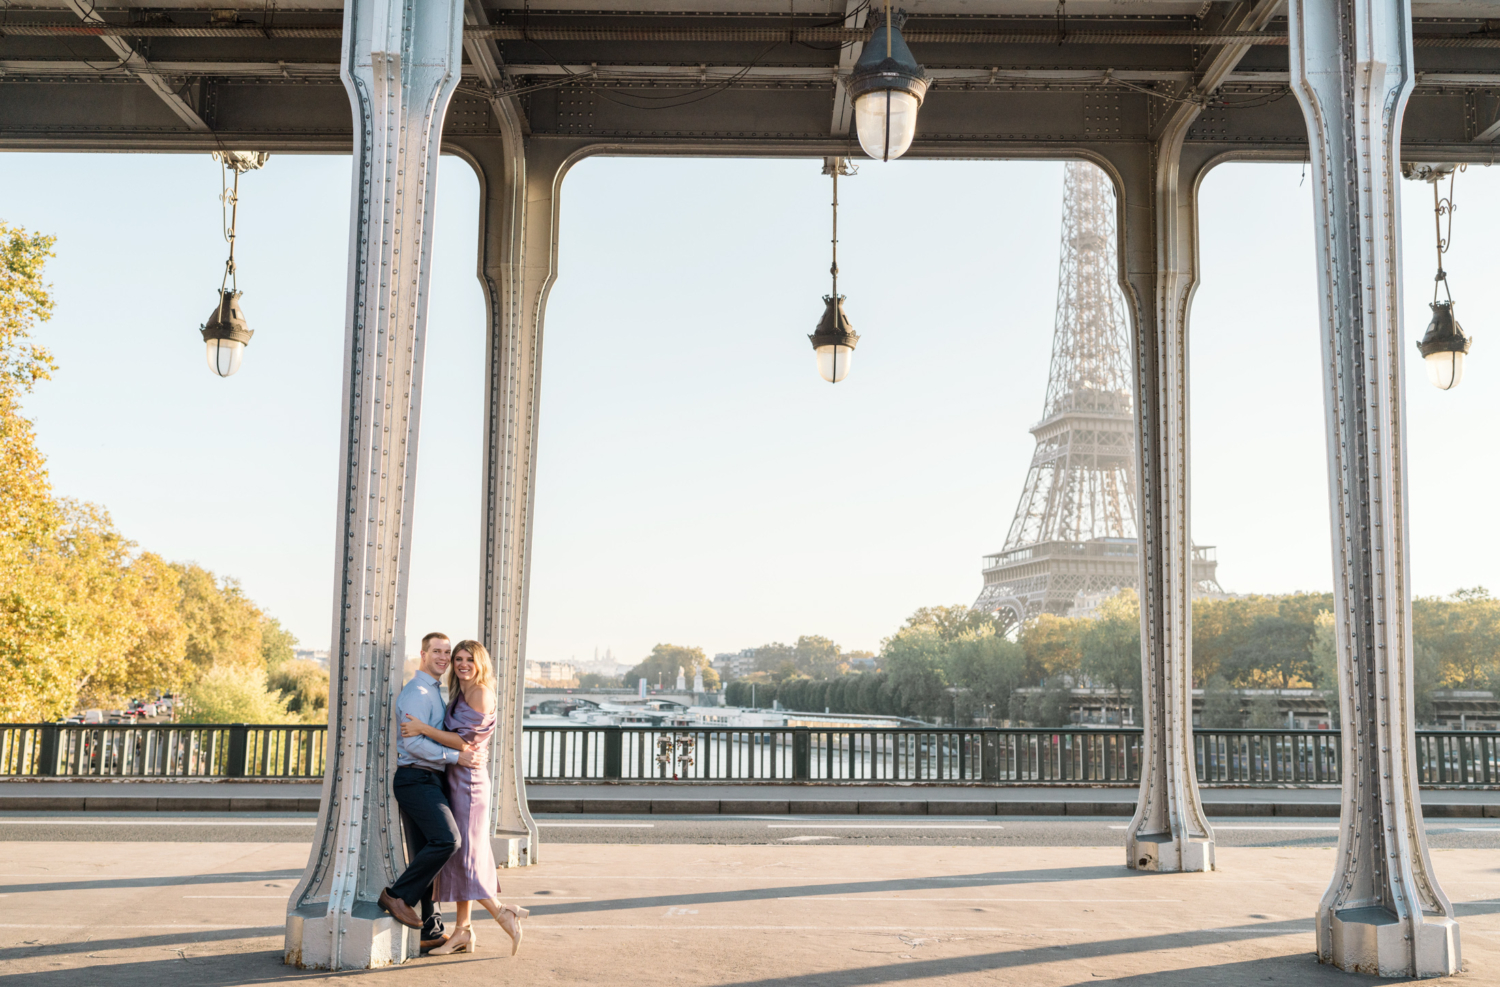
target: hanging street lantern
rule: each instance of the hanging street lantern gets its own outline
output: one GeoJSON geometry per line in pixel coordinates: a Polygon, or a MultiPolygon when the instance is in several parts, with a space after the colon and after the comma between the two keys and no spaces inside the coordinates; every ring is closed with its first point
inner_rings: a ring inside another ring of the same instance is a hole
{"type": "Polygon", "coordinates": [[[899,157],[909,149],[914,137],[918,112],[931,81],[924,68],[916,62],[900,31],[908,15],[901,9],[893,15],[887,0],[884,9],[873,13],[874,29],[848,79],[847,90],[853,104],[856,130],[861,147],[871,157],[886,161],[899,157]]]}
{"type": "Polygon", "coordinates": [[[234,251],[236,238],[238,180],[241,173],[262,167],[269,155],[263,152],[217,151],[212,156],[221,163],[222,192],[220,197],[224,212],[224,236],[230,246],[217,305],[205,324],[199,327],[206,349],[207,362],[212,372],[221,377],[233,376],[240,368],[245,348],[254,333],[249,328],[239,301],[241,293],[237,288],[234,251]],[[233,185],[228,184],[227,174],[232,169],[234,173],[233,185]]]}
{"type": "Polygon", "coordinates": [[[1452,217],[1454,211],[1453,190],[1457,172],[1464,170],[1464,166],[1447,164],[1429,165],[1410,163],[1403,165],[1403,176],[1425,181],[1433,186],[1437,263],[1431,321],[1423,337],[1416,345],[1425,362],[1428,380],[1439,389],[1448,390],[1458,385],[1462,378],[1464,359],[1470,348],[1471,342],[1455,318],[1443,258],[1451,245],[1452,217]],[[1438,183],[1446,177],[1449,181],[1448,196],[1442,197],[1438,183]],[[1438,300],[1439,286],[1447,298],[1443,301],[1438,300]],[[1444,228],[1444,216],[1447,220],[1446,232],[1444,228]]]}
{"type": "Polygon", "coordinates": [[[1449,300],[1431,303],[1433,315],[1423,338],[1416,344],[1425,362],[1429,381],[1440,389],[1449,390],[1462,380],[1464,358],[1472,342],[1463,332],[1453,313],[1453,301],[1449,300]]]}
{"type": "Polygon", "coordinates": [[[832,212],[832,294],[824,296],[825,312],[815,332],[809,335],[815,354],[818,372],[824,380],[835,384],[843,380],[849,373],[854,349],[859,339],[843,310],[844,296],[838,295],[837,284],[838,269],[837,260],[837,180],[840,174],[851,175],[855,173],[855,168],[846,157],[825,158],[824,173],[832,175],[833,185],[832,212]]]}
{"type": "Polygon", "coordinates": [[[237,372],[242,362],[245,347],[253,335],[253,330],[249,329],[239,302],[241,291],[221,286],[219,303],[205,324],[201,328],[202,337],[206,344],[208,364],[213,373],[221,377],[228,377],[237,372]]]}

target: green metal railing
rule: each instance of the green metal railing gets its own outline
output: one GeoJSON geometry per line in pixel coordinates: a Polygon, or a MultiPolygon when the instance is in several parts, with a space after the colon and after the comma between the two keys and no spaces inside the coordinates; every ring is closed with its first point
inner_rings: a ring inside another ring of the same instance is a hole
{"type": "MultiPolygon", "coordinates": [[[[797,727],[793,728],[538,726],[525,728],[521,754],[527,780],[539,782],[888,783],[964,785],[1136,784],[1140,777],[1141,729],[1061,729],[797,727]]],[[[326,727],[320,725],[0,724],[0,777],[319,779],[325,770],[326,727]]],[[[1199,781],[1206,786],[1337,785],[1341,777],[1340,734],[1331,730],[1196,730],[1193,736],[1199,781]]],[[[1416,754],[1419,784],[1435,788],[1500,788],[1500,732],[1417,731],[1416,754]]]]}

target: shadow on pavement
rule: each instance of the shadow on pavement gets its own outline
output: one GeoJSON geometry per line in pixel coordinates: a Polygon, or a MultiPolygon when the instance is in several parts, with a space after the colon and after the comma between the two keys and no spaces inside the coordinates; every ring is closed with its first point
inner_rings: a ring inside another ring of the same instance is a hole
{"type": "Polygon", "coordinates": [[[119,888],[145,888],[213,884],[225,884],[261,880],[299,880],[303,872],[302,868],[208,874],[170,875],[124,878],[112,878],[106,875],[96,878],[44,882],[46,875],[35,875],[31,883],[18,883],[0,882],[0,892],[8,894],[114,889],[119,888]]]}
{"type": "MultiPolygon", "coordinates": [[[[1104,880],[1138,880],[1159,877],[1111,865],[998,872],[930,878],[907,878],[791,886],[781,885],[720,891],[684,892],[637,897],[624,897],[551,904],[542,897],[526,897],[523,902],[538,916],[565,916],[643,908],[767,900],[842,894],[951,890],[981,887],[998,887],[1006,885],[1104,880]]],[[[762,875],[736,876],[741,880],[759,879],[762,875]]],[[[568,878],[559,876],[554,883],[565,884],[568,878]]]]}

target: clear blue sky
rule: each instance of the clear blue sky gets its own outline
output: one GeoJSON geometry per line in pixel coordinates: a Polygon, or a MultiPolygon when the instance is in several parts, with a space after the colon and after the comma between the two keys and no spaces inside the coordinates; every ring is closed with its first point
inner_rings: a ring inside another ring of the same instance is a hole
{"type": "MultiPolygon", "coordinates": [[[[862,341],[851,377],[835,388],[817,378],[808,341],[827,289],[828,183],[816,161],[594,159],[577,166],[563,185],[561,274],[547,312],[530,641],[536,659],[591,658],[595,647],[635,660],[659,641],[702,646],[710,653],[821,633],[849,648],[873,649],[917,606],[973,600],[981,555],[1001,546],[1035,442],[1026,430],[1041,412],[1053,321],[1062,170],[1058,163],[868,162],[841,187],[841,288],[862,341]]],[[[239,253],[244,305],[256,336],[236,378],[210,376],[197,330],[213,306],[223,261],[217,165],[206,156],[5,154],[0,156],[0,218],[59,237],[50,273],[59,306],[42,334],[62,368],[30,401],[57,492],[101,503],[141,546],[240,578],[250,595],[312,647],[327,647],[330,621],[350,159],[281,155],[242,180],[239,253]]],[[[1331,586],[1310,193],[1299,166],[1225,165],[1203,186],[1202,277],[1192,316],[1194,538],[1219,547],[1221,583],[1232,592],[1278,592],[1331,586]]],[[[1500,408],[1497,278],[1500,174],[1479,168],[1460,176],[1451,275],[1460,319],[1476,338],[1463,385],[1446,394],[1429,387],[1412,344],[1427,322],[1432,277],[1430,187],[1405,184],[1408,388],[1414,588],[1427,595],[1499,580],[1500,530],[1483,494],[1497,485],[1489,422],[1500,408]]],[[[475,271],[477,181],[464,163],[443,159],[408,633],[476,631],[484,316],[475,271]]]]}

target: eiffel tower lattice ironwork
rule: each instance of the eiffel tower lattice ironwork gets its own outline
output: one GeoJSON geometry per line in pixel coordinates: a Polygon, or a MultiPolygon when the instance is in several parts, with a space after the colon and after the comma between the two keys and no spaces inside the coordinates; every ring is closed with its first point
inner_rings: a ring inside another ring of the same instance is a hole
{"type": "MultiPolygon", "coordinates": [[[[983,587],[973,607],[986,612],[1006,612],[1017,623],[1043,612],[1085,615],[1101,600],[1126,587],[1139,588],[1135,430],[1129,320],[1118,282],[1114,192],[1103,173],[1093,164],[1071,161],[1066,167],[1057,303],[1049,382],[1041,421],[1029,429],[1038,441],[1016,512],[1001,552],[984,557],[983,587]]],[[[1193,547],[1194,595],[1219,595],[1213,546],[1193,547]]]]}

